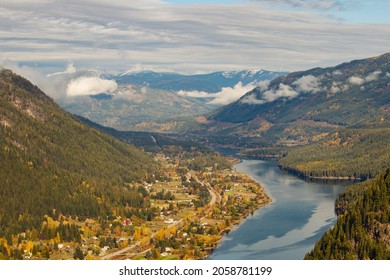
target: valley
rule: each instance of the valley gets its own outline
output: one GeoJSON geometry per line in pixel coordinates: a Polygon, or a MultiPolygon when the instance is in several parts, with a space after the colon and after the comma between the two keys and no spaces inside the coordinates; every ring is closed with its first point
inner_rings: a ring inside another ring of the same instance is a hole
{"type": "MultiPolygon", "coordinates": [[[[336,198],[336,208],[339,219],[334,228],[327,231],[306,259],[365,259],[388,258],[388,168],[390,164],[390,110],[390,54],[344,63],[337,66],[290,73],[257,71],[221,72],[197,76],[149,72],[134,74],[125,73],[114,77],[119,85],[114,92],[75,97],[59,105],[29,81],[6,69],[0,69],[0,159],[2,166],[0,173],[0,259],[206,259],[217,248],[224,236],[258,209],[273,201],[262,185],[253,179],[260,170],[255,170],[251,177],[234,169],[239,160],[229,156],[222,156],[208,147],[233,149],[241,159],[263,159],[277,161],[278,168],[310,181],[320,179],[332,182],[365,181],[361,184],[349,186],[336,198]],[[246,85],[252,88],[247,92],[242,92],[226,104],[217,104],[225,94],[246,89],[246,85]],[[341,254],[342,248],[347,248],[349,253],[341,254]],[[338,250],[328,251],[336,246],[338,250]]],[[[300,181],[293,185],[306,185],[300,181]]]]}

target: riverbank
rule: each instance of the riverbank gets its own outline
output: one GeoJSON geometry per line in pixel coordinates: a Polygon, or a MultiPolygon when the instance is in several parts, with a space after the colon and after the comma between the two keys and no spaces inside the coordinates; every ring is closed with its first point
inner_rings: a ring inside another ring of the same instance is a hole
{"type": "MultiPolygon", "coordinates": [[[[103,259],[206,259],[220,243],[224,236],[260,208],[271,202],[270,198],[263,187],[247,175],[234,169],[211,170],[207,168],[200,170],[191,170],[181,177],[187,181],[182,187],[178,186],[180,176],[176,172],[175,161],[171,160],[170,164],[166,166],[171,172],[170,177],[172,181],[153,184],[149,187],[155,193],[163,190],[172,194],[171,200],[157,199],[151,201],[154,206],[164,209],[159,217],[134,229],[141,234],[136,234],[136,238],[128,239],[128,244],[117,249],[109,251],[99,257],[103,259]],[[208,197],[205,204],[194,203],[196,197],[208,197]]],[[[231,163],[237,163],[241,160],[230,158],[231,163]]],[[[161,161],[166,161],[166,158],[160,158],[161,161]]],[[[127,238],[121,235],[116,238],[127,238]]]]}
{"type": "Polygon", "coordinates": [[[286,166],[279,164],[278,167],[283,170],[293,175],[303,179],[323,180],[330,181],[347,181],[358,182],[363,181],[363,178],[354,176],[324,176],[326,175],[321,176],[317,175],[312,175],[312,172],[306,171],[304,171],[286,166]]]}
{"type": "Polygon", "coordinates": [[[307,182],[281,170],[275,162],[256,160],[244,160],[235,167],[240,171],[247,174],[264,187],[272,199],[272,202],[256,211],[222,239],[219,246],[214,250],[208,259],[217,260],[239,259],[248,260],[299,260],[304,258],[305,254],[311,250],[316,242],[328,228],[332,227],[336,220],[336,216],[334,212],[334,202],[340,191],[344,189],[343,185],[307,182]]]}

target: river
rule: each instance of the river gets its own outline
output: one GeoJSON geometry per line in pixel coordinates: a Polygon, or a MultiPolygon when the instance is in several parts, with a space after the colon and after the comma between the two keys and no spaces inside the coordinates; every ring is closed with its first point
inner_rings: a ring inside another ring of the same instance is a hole
{"type": "Polygon", "coordinates": [[[310,251],[326,230],[333,226],[336,220],[334,212],[334,202],[340,191],[345,187],[341,185],[306,182],[294,176],[280,170],[275,162],[256,160],[244,160],[235,166],[237,170],[246,173],[263,186],[273,201],[268,205],[259,209],[237,226],[228,234],[224,236],[220,244],[208,259],[221,260],[226,259],[259,260],[263,259],[274,260],[288,260],[303,259],[306,253],[310,251]]]}

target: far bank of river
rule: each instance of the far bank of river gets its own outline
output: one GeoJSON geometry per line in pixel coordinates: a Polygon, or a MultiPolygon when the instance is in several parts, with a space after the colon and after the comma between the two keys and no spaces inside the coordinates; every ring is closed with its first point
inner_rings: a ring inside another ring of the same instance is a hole
{"type": "Polygon", "coordinates": [[[247,218],[222,239],[220,244],[208,259],[241,259],[245,260],[268,259],[284,259],[288,260],[303,259],[305,254],[313,248],[315,243],[322,235],[328,229],[335,223],[336,219],[334,212],[334,202],[337,196],[344,186],[336,184],[315,183],[307,182],[280,170],[276,162],[257,160],[244,160],[236,165],[236,169],[247,174],[263,186],[272,199],[272,203],[259,209],[251,216],[247,218]]]}

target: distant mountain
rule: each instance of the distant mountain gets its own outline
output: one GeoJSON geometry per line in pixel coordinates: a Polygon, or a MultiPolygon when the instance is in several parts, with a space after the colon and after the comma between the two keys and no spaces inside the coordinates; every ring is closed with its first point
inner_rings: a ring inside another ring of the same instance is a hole
{"type": "Polygon", "coordinates": [[[230,99],[236,100],[241,95],[237,95],[237,91],[241,91],[249,84],[253,85],[248,90],[254,87],[258,82],[275,78],[285,73],[261,70],[257,71],[217,72],[211,74],[195,75],[184,75],[173,73],[159,73],[148,71],[107,76],[107,78],[114,80],[119,84],[118,89],[110,94],[104,94],[74,97],[70,100],[61,103],[62,107],[70,112],[87,118],[102,125],[112,127],[120,130],[155,131],[174,131],[184,126],[196,116],[208,114],[222,105],[211,101],[217,97],[228,103],[230,99]],[[230,90],[220,92],[224,88],[230,90]],[[238,84],[238,88],[234,88],[238,84]]]}
{"type": "Polygon", "coordinates": [[[151,157],[133,146],[121,142],[80,122],[70,114],[64,111],[50,98],[30,82],[8,70],[0,70],[0,204],[0,237],[40,227],[45,214],[57,218],[58,214],[81,218],[111,215],[114,210],[129,208],[146,209],[147,203],[137,190],[130,188],[130,183],[144,181],[158,174],[158,167],[151,157]]]}
{"type": "Polygon", "coordinates": [[[390,79],[390,53],[376,57],[362,60],[357,60],[328,68],[317,68],[306,71],[293,73],[273,80],[268,87],[258,87],[244,96],[239,100],[219,110],[211,119],[223,122],[239,123],[251,121],[256,118],[264,118],[273,123],[283,123],[301,120],[308,120],[346,126],[347,125],[390,124],[390,89],[389,85],[390,79]]]}
{"type": "Polygon", "coordinates": [[[78,119],[89,126],[108,134],[124,142],[129,143],[136,146],[145,151],[154,153],[158,152],[162,152],[166,155],[170,155],[173,146],[178,147],[182,150],[190,152],[198,151],[206,155],[209,154],[215,154],[212,150],[196,142],[180,139],[174,133],[173,135],[150,132],[138,131],[120,131],[110,127],[106,127],[93,122],[90,120],[80,116],[74,116],[78,119]]]}
{"type": "Polygon", "coordinates": [[[390,53],[375,57],[353,61],[329,68],[317,68],[306,71],[292,73],[286,76],[276,78],[267,85],[263,85],[247,93],[237,101],[219,109],[190,130],[191,137],[215,145],[241,148],[241,155],[253,157],[285,157],[280,162],[283,167],[298,174],[310,177],[331,177],[346,176],[363,178],[375,176],[390,164],[388,155],[376,149],[383,149],[390,141],[388,131],[390,127],[390,53]],[[354,157],[362,159],[362,164],[358,164],[354,157]]]}
{"type": "Polygon", "coordinates": [[[206,130],[212,133],[222,133],[227,135],[254,138],[258,142],[269,140],[281,143],[293,145],[319,140],[327,133],[341,127],[390,127],[390,53],[380,56],[362,60],[358,60],[328,68],[317,68],[301,72],[295,72],[283,77],[276,78],[267,85],[256,88],[246,94],[237,101],[221,108],[215,113],[208,117],[208,121],[203,123],[198,129],[202,131],[206,130]]]}
{"type": "Polygon", "coordinates": [[[128,84],[147,85],[148,87],[168,90],[173,91],[202,91],[210,93],[215,93],[220,91],[224,87],[233,87],[240,82],[244,85],[255,83],[266,80],[271,80],[277,77],[288,74],[285,72],[275,72],[264,70],[244,70],[240,71],[236,71],[216,72],[207,74],[189,75],[183,75],[175,73],[160,73],[151,71],[133,72],[127,72],[111,77],[121,84],[128,84]]]}
{"type": "Polygon", "coordinates": [[[125,84],[121,84],[116,91],[111,94],[103,94],[88,96],[78,96],[61,103],[62,108],[74,114],[82,116],[102,125],[121,130],[136,130],[140,131],[147,130],[168,130],[176,128],[179,120],[199,115],[206,114],[217,107],[197,99],[181,96],[171,91],[156,89],[137,85],[125,84]]]}

